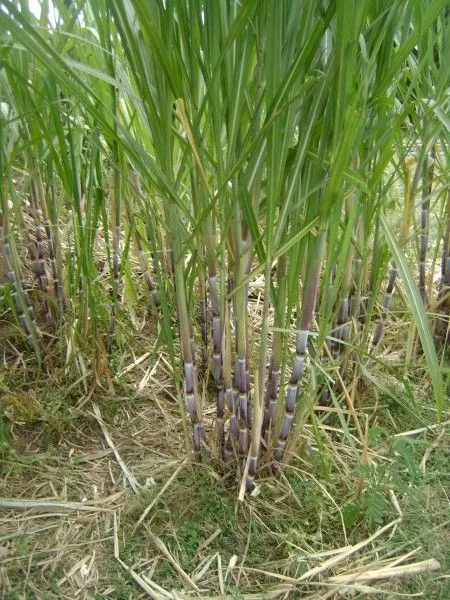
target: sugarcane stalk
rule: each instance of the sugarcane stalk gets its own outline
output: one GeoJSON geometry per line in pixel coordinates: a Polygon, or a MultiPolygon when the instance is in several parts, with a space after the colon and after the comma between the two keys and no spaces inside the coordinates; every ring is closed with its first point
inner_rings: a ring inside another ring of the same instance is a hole
{"type": "Polygon", "coordinates": [[[198,319],[200,327],[201,345],[201,360],[202,370],[205,370],[208,360],[208,321],[207,296],[206,279],[204,269],[204,261],[205,263],[203,243],[202,239],[200,238],[197,248],[199,261],[200,264],[197,277],[198,281],[199,312],[198,319]]]}
{"type": "Polygon", "coordinates": [[[59,245],[59,239],[53,235],[53,230],[57,225],[53,226],[49,218],[49,212],[47,209],[46,197],[40,171],[37,171],[35,181],[36,185],[35,189],[36,199],[41,210],[46,237],[48,255],[50,263],[52,280],[52,286],[54,295],[55,295],[60,315],[64,314],[67,308],[67,304],[62,275],[62,269],[58,261],[59,254],[56,253],[56,247],[60,248],[59,245]]]}
{"type": "MultiPolygon", "coordinates": [[[[198,287],[199,307],[198,320],[200,328],[201,346],[201,360],[202,370],[206,369],[208,357],[208,318],[207,301],[206,280],[204,271],[201,265],[197,276],[198,280],[198,287]]],[[[199,255],[199,261],[202,266],[203,264],[203,248],[199,255]]]]}
{"type": "MultiPolygon", "coordinates": [[[[253,408],[251,394],[251,381],[249,365],[250,364],[249,357],[249,350],[247,344],[246,367],[245,375],[247,398],[247,427],[250,432],[252,428],[253,418],[253,408]]],[[[244,226],[243,244],[246,256],[244,261],[245,267],[245,277],[247,278],[250,272],[252,259],[252,248],[250,234],[244,226]]],[[[246,283],[245,288],[245,315],[248,314],[249,290],[249,283],[246,283]]]]}
{"type": "MultiPolygon", "coordinates": [[[[149,268],[147,258],[142,245],[140,234],[136,225],[135,218],[129,201],[125,201],[125,205],[128,221],[134,233],[135,242],[138,253],[138,258],[141,271],[148,290],[149,290],[153,305],[158,309],[161,302],[160,295],[149,268]]],[[[140,182],[137,173],[133,173],[131,181],[133,190],[136,195],[140,195],[141,191],[140,182]]],[[[152,234],[150,219],[147,219],[146,224],[146,228],[152,234]]]]}
{"type": "Polygon", "coordinates": [[[67,311],[67,302],[59,266],[55,249],[54,238],[52,230],[52,225],[47,217],[44,224],[46,233],[48,253],[51,267],[53,288],[57,301],[60,313],[63,314],[67,311]]]}
{"type": "MultiPolygon", "coordinates": [[[[118,122],[122,117],[120,108],[118,88],[110,84],[108,88],[110,99],[111,112],[113,116],[112,124],[113,136],[108,140],[113,162],[112,185],[112,222],[113,226],[112,237],[112,266],[113,288],[113,300],[111,309],[110,338],[114,332],[116,324],[117,311],[121,301],[122,292],[121,288],[120,259],[120,252],[122,233],[121,221],[122,205],[123,184],[122,171],[126,169],[123,150],[117,139],[118,135],[118,122]]],[[[116,78],[116,58],[115,49],[112,43],[111,18],[112,13],[108,4],[106,4],[106,15],[96,11],[97,22],[101,38],[106,48],[105,59],[107,71],[112,78],[116,78]]]]}
{"type": "MultiPolygon", "coordinates": [[[[111,195],[112,201],[112,264],[111,268],[112,272],[112,292],[111,313],[109,325],[107,348],[109,352],[111,351],[113,338],[116,326],[116,322],[118,309],[121,302],[120,253],[122,233],[121,222],[120,223],[121,215],[122,177],[120,172],[119,157],[119,152],[117,143],[113,143],[113,155],[114,159],[112,187],[111,195]]],[[[112,91],[113,100],[115,97],[114,91],[112,91]]],[[[112,105],[115,106],[114,100],[112,105]]]]}
{"type": "Polygon", "coordinates": [[[364,277],[363,260],[364,251],[363,236],[362,216],[359,216],[355,224],[353,262],[353,274],[354,274],[350,291],[350,297],[349,318],[353,325],[353,331],[358,332],[360,328],[360,317],[362,309],[361,304],[364,277]]]}
{"type": "Polygon", "coordinates": [[[423,186],[422,191],[421,216],[420,224],[419,245],[419,291],[423,302],[426,306],[428,303],[428,295],[426,281],[426,257],[428,246],[429,216],[430,201],[432,190],[432,186],[434,171],[434,149],[431,149],[430,156],[426,155],[424,161],[422,175],[423,186]]]}
{"type": "Polygon", "coordinates": [[[260,339],[259,356],[259,363],[255,379],[254,416],[254,420],[250,429],[251,433],[250,450],[245,488],[248,490],[252,488],[254,481],[258,464],[259,451],[262,434],[262,425],[264,406],[264,384],[266,376],[266,365],[268,341],[270,295],[271,277],[271,261],[269,252],[266,261],[262,323],[260,339]]]}
{"type": "Polygon", "coordinates": [[[31,345],[37,350],[38,358],[40,357],[40,350],[39,345],[40,333],[35,324],[33,308],[27,291],[23,284],[21,284],[16,275],[18,268],[17,262],[15,259],[15,254],[12,249],[6,225],[4,212],[0,211],[0,239],[2,243],[3,254],[6,265],[6,271],[7,280],[11,286],[12,290],[12,298],[17,317],[31,345]]]}
{"type": "Polygon", "coordinates": [[[191,335],[191,327],[187,303],[184,273],[185,268],[179,229],[180,225],[179,220],[175,212],[175,207],[171,205],[170,209],[175,278],[175,290],[181,348],[184,365],[184,387],[186,411],[191,421],[193,432],[193,444],[195,452],[200,453],[203,437],[202,414],[197,385],[197,377],[195,365],[195,357],[191,335]]]}
{"type": "MultiPolygon", "coordinates": [[[[377,324],[372,339],[371,344],[372,352],[376,349],[380,342],[383,336],[385,328],[385,324],[387,313],[390,308],[398,274],[398,270],[395,262],[392,262],[390,273],[382,307],[381,318],[377,324]]],[[[405,166],[405,200],[402,213],[402,220],[399,243],[402,247],[405,243],[409,232],[414,189],[415,182],[420,169],[416,168],[413,182],[411,184],[410,165],[408,161],[405,166]]]]}
{"type": "Polygon", "coordinates": [[[437,333],[442,340],[444,346],[448,341],[448,337],[450,334],[449,320],[450,312],[450,190],[447,190],[446,199],[446,204],[444,208],[444,231],[442,239],[442,250],[441,273],[437,303],[437,307],[442,316],[438,318],[437,327],[437,333]]]}
{"type": "Polygon", "coordinates": [[[39,224],[35,224],[35,237],[36,241],[29,244],[28,249],[31,261],[32,270],[37,280],[39,289],[42,293],[41,300],[41,304],[44,312],[44,316],[46,324],[49,325],[53,324],[53,319],[47,297],[49,290],[49,286],[44,252],[43,235],[42,229],[39,224]]]}
{"type": "MultiPolygon", "coordinates": [[[[212,321],[212,339],[213,343],[212,370],[213,377],[216,388],[216,427],[217,441],[220,455],[223,455],[225,444],[224,424],[225,408],[225,397],[223,373],[223,360],[222,349],[223,327],[223,318],[221,311],[219,288],[219,283],[217,275],[216,252],[216,238],[212,215],[209,213],[205,221],[206,260],[208,271],[208,284],[212,321]]],[[[229,376],[227,383],[230,384],[229,376]]]]}
{"type": "MultiPolygon", "coordinates": [[[[166,252],[166,249],[163,245],[163,238],[157,234],[154,230],[150,215],[147,211],[146,217],[145,228],[146,240],[150,245],[150,249],[159,248],[163,248],[163,256],[166,252]]],[[[153,272],[157,278],[160,273],[160,262],[154,252],[151,252],[151,263],[153,272]]],[[[159,292],[155,286],[156,296],[153,297],[153,300],[158,302],[157,306],[161,306],[160,305],[161,300],[159,292]]],[[[173,271],[171,269],[171,274],[173,271]]]]}
{"type": "Polygon", "coordinates": [[[236,356],[234,372],[234,380],[238,396],[238,409],[239,437],[238,448],[240,456],[246,456],[248,445],[248,385],[247,352],[246,314],[247,298],[247,292],[246,287],[242,283],[244,280],[247,266],[246,251],[242,234],[242,223],[239,205],[235,208],[235,248],[237,249],[235,263],[235,283],[236,287],[234,291],[236,307],[236,356]]]}
{"type": "Polygon", "coordinates": [[[231,318],[230,314],[231,310],[231,303],[227,302],[225,309],[224,332],[222,343],[223,369],[222,367],[224,391],[224,399],[227,410],[230,414],[229,423],[229,429],[225,447],[225,452],[228,457],[233,450],[235,441],[239,438],[239,429],[237,415],[237,393],[233,386],[232,363],[232,345],[231,318]]]}
{"type": "MultiPolygon", "coordinates": [[[[196,249],[198,256],[198,262],[199,266],[197,275],[198,285],[199,310],[198,315],[198,322],[200,327],[201,349],[201,358],[202,370],[205,371],[208,361],[208,309],[205,270],[205,244],[208,248],[205,238],[204,227],[199,227],[199,233],[195,239],[196,249]]],[[[196,220],[200,220],[203,206],[202,189],[198,181],[198,169],[191,168],[191,184],[194,216],[196,220]]],[[[187,130],[189,139],[192,139],[192,132],[188,123],[184,105],[181,101],[174,102],[178,107],[182,122],[187,130]]],[[[194,145],[195,150],[194,153],[198,152],[194,145]]]]}
{"type": "Polygon", "coordinates": [[[336,335],[338,341],[335,351],[338,355],[343,352],[350,337],[350,319],[351,297],[351,282],[352,268],[354,265],[353,255],[354,257],[354,250],[352,245],[349,252],[349,255],[344,267],[344,275],[341,289],[339,307],[336,323],[337,324],[336,335]]]}
{"type": "Polygon", "coordinates": [[[371,344],[373,350],[377,347],[382,337],[384,332],[386,316],[389,309],[391,305],[393,293],[398,272],[398,270],[395,264],[396,263],[392,263],[391,269],[382,307],[382,315],[380,321],[377,323],[371,344]]]}
{"type": "Polygon", "coordinates": [[[251,436],[247,472],[245,484],[245,489],[249,490],[253,487],[258,464],[258,459],[259,457],[263,419],[262,402],[258,401],[261,394],[259,386],[261,382],[261,380],[264,381],[264,372],[262,377],[259,376],[259,371],[255,375],[255,395],[256,401],[254,405],[253,426],[251,430],[251,436]]]}
{"type": "MultiPolygon", "coordinates": [[[[339,290],[337,296],[337,307],[336,324],[334,336],[336,340],[333,345],[333,354],[335,358],[346,350],[346,344],[350,338],[351,320],[351,301],[354,290],[354,274],[355,240],[355,234],[358,228],[358,203],[355,198],[355,193],[352,191],[346,194],[344,201],[344,211],[343,234],[348,243],[346,255],[341,254],[340,263],[340,267],[342,274],[339,290]]],[[[345,360],[341,362],[341,370],[345,371],[345,360]]],[[[359,160],[355,159],[355,169],[359,164],[359,160]]]]}
{"type": "Polygon", "coordinates": [[[136,247],[138,251],[138,258],[143,277],[147,287],[150,293],[152,301],[156,309],[160,306],[160,296],[155,283],[150,273],[147,260],[138,231],[135,229],[135,239],[136,247]]]}
{"type": "MultiPolygon", "coordinates": [[[[450,290],[450,190],[447,191],[446,210],[446,223],[445,232],[443,238],[443,248],[441,269],[440,296],[446,296],[450,290]]],[[[447,302],[447,306],[450,307],[450,300],[448,297],[447,302]]]]}
{"type": "Polygon", "coordinates": [[[353,271],[355,275],[354,284],[352,288],[351,296],[350,301],[350,316],[355,324],[358,329],[359,323],[359,316],[361,312],[361,295],[363,279],[362,259],[358,254],[354,259],[353,271]]]}
{"type": "Polygon", "coordinates": [[[277,262],[277,304],[275,307],[275,318],[274,322],[275,330],[273,336],[272,353],[270,361],[268,378],[265,396],[265,403],[262,434],[266,442],[268,442],[272,425],[276,417],[277,406],[281,372],[280,373],[281,363],[282,349],[285,336],[282,330],[285,325],[285,308],[287,292],[287,284],[286,280],[287,270],[287,259],[286,255],[282,255],[277,262]]]}
{"type": "MultiPolygon", "coordinates": [[[[113,203],[113,211],[114,221],[112,241],[112,246],[113,250],[112,259],[113,289],[114,299],[113,312],[117,311],[117,305],[120,303],[121,297],[120,264],[120,249],[122,233],[121,222],[121,176],[119,164],[114,164],[113,187],[112,193],[113,203]]],[[[116,149],[116,158],[118,162],[118,149],[116,149]]]]}
{"type": "Polygon", "coordinates": [[[235,242],[235,236],[230,236],[228,252],[223,254],[221,273],[223,278],[226,282],[226,290],[225,309],[222,344],[222,370],[224,390],[224,399],[226,408],[229,415],[229,426],[224,451],[224,455],[227,459],[233,454],[237,456],[237,449],[239,437],[238,408],[238,401],[239,393],[236,386],[235,374],[233,368],[233,340],[232,331],[236,332],[236,320],[235,318],[236,300],[234,292],[234,273],[236,269],[236,253],[232,246],[235,242]],[[227,254],[227,261],[224,255],[227,254]]]}
{"type": "Polygon", "coordinates": [[[44,242],[44,232],[41,224],[45,210],[45,193],[37,162],[32,152],[28,152],[27,158],[31,175],[31,204],[35,228],[35,241],[29,244],[28,249],[31,261],[31,266],[39,287],[42,293],[41,300],[45,321],[47,325],[54,325],[54,320],[48,299],[49,295],[49,282],[46,265],[44,242]]]}
{"type": "Polygon", "coordinates": [[[302,312],[296,339],[296,355],[293,364],[290,379],[287,387],[285,403],[285,413],[282,422],[278,438],[277,446],[274,452],[274,459],[279,460],[283,459],[287,439],[292,428],[299,389],[300,380],[305,370],[308,339],[309,333],[312,326],[319,285],[319,279],[326,243],[326,231],[322,229],[317,235],[314,245],[314,250],[306,283],[303,294],[303,301],[302,312]]]}
{"type": "MultiPolygon", "coordinates": [[[[215,263],[215,260],[208,260],[209,266],[209,286],[212,316],[213,359],[213,375],[216,388],[216,405],[217,411],[216,415],[217,421],[216,427],[218,446],[222,455],[225,441],[224,436],[225,393],[224,391],[223,368],[222,343],[223,328],[220,311],[219,294],[219,288],[215,263]]],[[[229,377],[227,377],[227,386],[231,383],[229,377]]]]}
{"type": "MultiPolygon", "coordinates": [[[[337,266],[335,262],[332,266],[330,274],[330,282],[327,291],[327,303],[329,304],[333,303],[335,292],[335,285],[337,266]]],[[[321,361],[326,365],[330,360],[334,353],[335,341],[327,338],[324,342],[324,347],[327,347],[327,352],[324,352],[321,357],[321,361]]],[[[318,395],[318,404],[322,406],[327,406],[329,403],[330,395],[328,386],[326,384],[322,386],[318,395]]]]}

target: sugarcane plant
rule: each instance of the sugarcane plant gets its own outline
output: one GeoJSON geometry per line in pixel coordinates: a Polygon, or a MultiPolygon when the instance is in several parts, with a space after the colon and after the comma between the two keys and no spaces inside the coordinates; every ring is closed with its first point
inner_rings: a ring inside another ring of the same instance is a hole
{"type": "MultiPolygon", "coordinates": [[[[270,1],[138,0],[53,2],[53,23],[45,1],[36,17],[25,1],[0,0],[3,121],[9,146],[2,154],[2,240],[17,317],[36,348],[41,324],[33,325],[30,301],[19,281],[18,251],[12,250],[15,231],[10,222],[8,181],[19,164],[29,177],[20,193],[28,198],[36,229],[32,262],[46,319],[67,339],[66,359],[84,360],[83,338],[91,332],[111,362],[122,337],[119,320],[127,317],[127,286],[138,290],[139,272],[147,285],[145,297],[160,328],[160,339],[169,349],[183,418],[190,422],[192,443],[196,456],[208,454],[228,471],[231,464],[243,489],[253,487],[258,468],[286,461],[294,453],[302,423],[317,422],[314,405],[333,401],[351,416],[348,427],[365,443],[353,398],[358,378],[369,371],[387,327],[395,287],[400,285],[409,301],[440,415],[445,397],[426,311],[435,291],[426,276],[427,250],[439,248],[430,231],[430,222],[440,214],[443,249],[440,307],[448,307],[449,266],[448,181],[435,194],[441,154],[448,152],[448,67],[444,58],[450,34],[450,21],[445,0],[380,0],[270,1]],[[419,236],[417,283],[410,273],[414,226],[419,236]],[[421,192],[420,225],[416,221],[416,200],[421,192]],[[137,252],[137,272],[132,271],[131,253],[137,252]],[[214,402],[214,419],[206,407],[214,402]],[[412,178],[410,161],[418,163],[412,178]],[[353,382],[350,395],[344,380],[353,382]]],[[[22,208],[16,201],[16,223],[22,208]]]]}

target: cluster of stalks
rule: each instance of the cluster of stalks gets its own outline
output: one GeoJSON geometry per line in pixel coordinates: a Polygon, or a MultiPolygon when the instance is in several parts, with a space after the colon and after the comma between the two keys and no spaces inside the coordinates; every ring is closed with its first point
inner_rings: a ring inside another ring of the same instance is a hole
{"type": "MultiPolygon", "coordinates": [[[[0,1],[0,43],[4,52],[0,70],[1,166],[1,238],[16,316],[33,346],[41,348],[40,329],[46,323],[67,342],[66,361],[88,354],[87,338],[113,353],[119,342],[118,325],[144,296],[160,326],[161,337],[170,349],[174,369],[183,379],[185,413],[191,423],[194,452],[212,451],[223,463],[235,462],[246,488],[252,487],[264,448],[265,463],[286,460],[294,426],[312,417],[317,390],[304,382],[322,372],[330,379],[336,363],[349,378],[378,349],[387,326],[396,285],[401,285],[408,301],[430,375],[438,412],[442,411],[444,392],[426,311],[434,297],[448,324],[450,277],[449,147],[445,116],[449,108],[449,76],[444,54],[450,28],[445,0],[372,2],[304,2],[280,1],[125,0],[72,3],[54,0],[54,24],[43,7],[40,16],[11,0],[0,1]],[[44,322],[36,324],[18,256],[26,198],[36,228],[29,250],[44,322]],[[438,255],[439,236],[444,240],[439,288],[435,290],[428,252],[438,255]],[[210,435],[205,401],[215,400],[215,436],[210,435]],[[131,269],[136,251],[141,278],[131,269]],[[12,187],[15,173],[21,173],[20,190],[12,187]],[[257,280],[258,301],[248,297],[257,280]],[[410,271],[412,262],[418,262],[418,278],[410,271]],[[417,164],[412,181],[409,163],[417,164]],[[181,349],[181,364],[176,351],[178,337],[181,349]]],[[[333,397],[346,401],[341,385],[333,397]]],[[[328,402],[326,385],[319,403],[328,402]]]]}

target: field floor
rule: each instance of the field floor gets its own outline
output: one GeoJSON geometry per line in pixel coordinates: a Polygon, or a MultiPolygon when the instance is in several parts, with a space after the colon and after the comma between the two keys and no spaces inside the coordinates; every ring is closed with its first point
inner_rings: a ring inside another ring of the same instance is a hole
{"type": "MultiPolygon", "coordinates": [[[[134,599],[149,597],[164,600],[174,598],[376,598],[417,597],[446,600],[450,597],[449,494],[450,490],[449,425],[427,427],[435,415],[432,406],[392,396],[380,394],[357,407],[358,415],[371,414],[367,435],[368,449],[365,458],[344,411],[316,407],[317,421],[303,427],[296,447],[303,448],[276,477],[262,467],[255,490],[242,501],[238,500],[239,482],[228,474],[236,471],[211,456],[198,461],[186,449],[185,435],[166,357],[149,355],[140,360],[131,356],[114,383],[115,393],[85,390],[70,374],[54,370],[52,375],[32,377],[23,360],[8,358],[0,375],[3,416],[1,424],[0,535],[0,587],[2,599],[134,599]]],[[[213,448],[214,432],[209,430],[206,437],[213,448]]]]}

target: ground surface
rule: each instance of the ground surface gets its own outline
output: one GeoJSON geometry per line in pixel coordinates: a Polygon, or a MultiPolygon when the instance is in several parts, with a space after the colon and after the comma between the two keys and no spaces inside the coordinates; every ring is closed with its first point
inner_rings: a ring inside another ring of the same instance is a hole
{"type": "Polygon", "coordinates": [[[204,458],[199,464],[186,450],[183,428],[167,361],[150,356],[138,364],[131,358],[116,381],[116,396],[85,392],[79,382],[68,386],[68,374],[56,371],[49,377],[30,378],[30,370],[18,360],[9,363],[0,376],[3,408],[0,525],[0,588],[5,599],[101,599],[168,598],[195,597],[265,598],[280,597],[330,598],[395,597],[402,595],[445,600],[450,597],[449,489],[448,430],[438,426],[414,435],[396,435],[434,420],[432,406],[414,410],[409,402],[378,396],[357,410],[380,414],[368,432],[370,450],[365,464],[361,465],[361,449],[330,407],[328,418],[317,406],[317,426],[305,426],[301,438],[302,455],[294,456],[278,479],[263,470],[254,493],[239,503],[236,484],[214,458],[204,458]]]}

